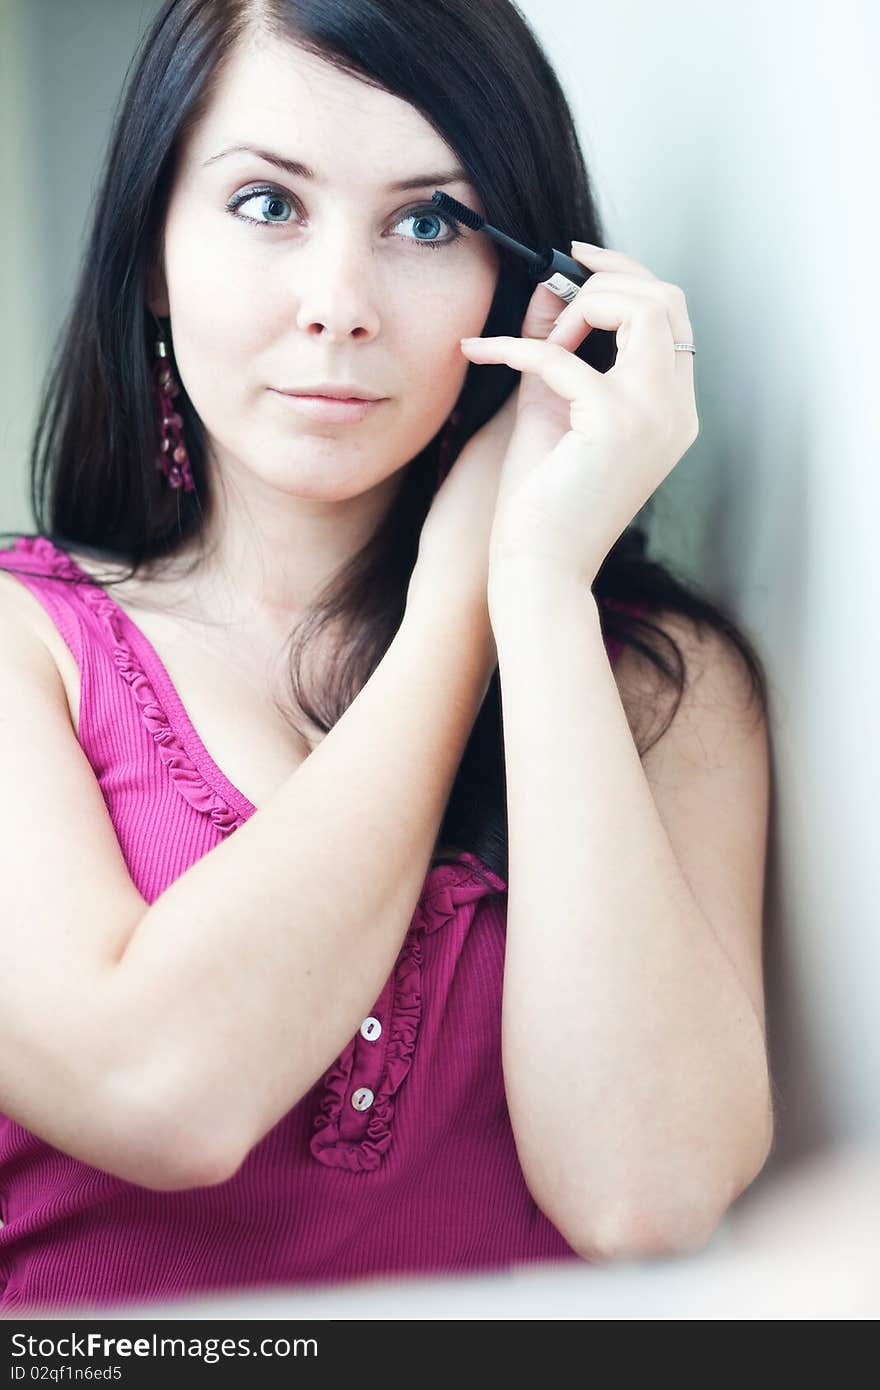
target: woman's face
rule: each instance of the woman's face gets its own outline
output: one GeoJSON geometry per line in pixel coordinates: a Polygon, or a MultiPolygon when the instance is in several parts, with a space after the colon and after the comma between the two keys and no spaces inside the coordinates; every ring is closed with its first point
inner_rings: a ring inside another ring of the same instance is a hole
{"type": "Polygon", "coordinates": [[[460,336],[481,334],[499,275],[497,251],[488,237],[445,222],[430,204],[431,193],[440,185],[454,197],[484,212],[473,186],[441,177],[453,173],[459,160],[413,106],[356,80],[291,44],[263,37],[239,48],[227,67],[210,108],[180,154],[167,215],[160,268],[151,279],[148,303],[156,315],[169,315],[178,373],[206,429],[211,456],[221,468],[252,475],[287,493],[330,500],[361,494],[401,468],[434,436],[456,401],[469,365],[458,347],[460,336]],[[305,417],[278,390],[349,382],[386,398],[359,422],[331,423],[305,417]],[[253,152],[227,150],[246,145],[308,167],[313,175],[284,169],[253,152]],[[412,188],[390,187],[416,178],[412,188]]]}

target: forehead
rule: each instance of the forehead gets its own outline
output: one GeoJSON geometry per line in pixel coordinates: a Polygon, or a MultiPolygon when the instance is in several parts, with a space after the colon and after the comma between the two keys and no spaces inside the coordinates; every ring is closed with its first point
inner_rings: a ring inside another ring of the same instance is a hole
{"type": "Polygon", "coordinates": [[[413,169],[451,166],[459,161],[422,114],[402,99],[363,82],[291,43],[263,35],[240,44],[224,67],[208,108],[189,140],[187,155],[196,165],[230,145],[245,144],[282,151],[311,166],[327,181],[381,187],[413,169]]]}

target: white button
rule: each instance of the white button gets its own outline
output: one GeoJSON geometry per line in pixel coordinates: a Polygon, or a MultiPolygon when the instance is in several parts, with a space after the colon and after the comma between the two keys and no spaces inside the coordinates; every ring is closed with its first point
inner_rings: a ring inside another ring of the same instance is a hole
{"type": "Polygon", "coordinates": [[[382,1026],[379,1020],[372,1016],[368,1016],[362,1023],[360,1027],[360,1032],[363,1037],[371,1041],[378,1039],[382,1031],[382,1026]]]}
{"type": "Polygon", "coordinates": [[[373,1103],[374,1097],[374,1093],[368,1088],[362,1087],[353,1093],[351,1099],[351,1103],[354,1108],[359,1111],[366,1110],[373,1103]]]}

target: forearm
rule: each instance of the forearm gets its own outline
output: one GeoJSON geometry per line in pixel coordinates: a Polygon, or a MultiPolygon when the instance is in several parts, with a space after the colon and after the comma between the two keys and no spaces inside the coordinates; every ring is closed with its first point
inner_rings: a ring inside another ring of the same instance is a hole
{"type": "Polygon", "coordinates": [[[681,872],[646,779],[602,640],[597,605],[585,585],[513,574],[496,582],[492,609],[503,704],[509,831],[508,909],[502,1035],[505,1087],[522,1167],[536,1200],[575,1245],[615,1246],[636,1230],[648,1246],[708,1232],[735,1192],[741,1174],[761,1167],[769,1093],[763,1036],[751,1002],[681,872]]]}
{"type": "Polygon", "coordinates": [[[210,1135],[221,1153],[244,1154],[300,1099],[356,1032],[390,974],[414,912],[458,764],[496,663],[488,622],[483,636],[460,618],[409,611],[381,663],[336,725],[271,800],[233,834],[187,870],[150,906],[111,973],[114,1017],[125,1030],[126,1055],[117,1066],[121,1084],[177,1117],[188,1135],[210,1135]]]}

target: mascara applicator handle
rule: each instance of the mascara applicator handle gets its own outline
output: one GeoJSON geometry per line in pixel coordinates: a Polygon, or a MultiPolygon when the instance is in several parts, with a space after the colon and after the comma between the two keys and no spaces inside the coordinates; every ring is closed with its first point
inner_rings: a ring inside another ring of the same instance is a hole
{"type": "Polygon", "coordinates": [[[566,302],[570,302],[593,272],[559,250],[553,248],[538,262],[534,262],[527,267],[528,274],[534,281],[544,283],[551,291],[566,302]]]}

